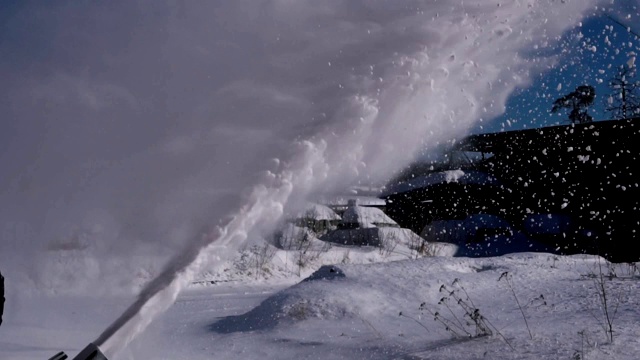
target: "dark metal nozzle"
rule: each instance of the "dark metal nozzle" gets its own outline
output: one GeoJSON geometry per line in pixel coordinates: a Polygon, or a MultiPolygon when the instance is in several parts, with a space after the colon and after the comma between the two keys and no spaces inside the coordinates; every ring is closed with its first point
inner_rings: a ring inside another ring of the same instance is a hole
{"type": "Polygon", "coordinates": [[[106,357],[96,345],[92,343],[91,343],[81,351],[77,356],[72,359],[74,360],[107,360],[107,358],[106,357]]]}
{"type": "MultiPolygon", "coordinates": [[[[77,356],[72,359],[74,360],[108,360],[106,357],[96,345],[91,343],[81,351],[77,356]]],[[[69,358],[64,352],[60,352],[48,360],[65,360],[69,358]]]]}

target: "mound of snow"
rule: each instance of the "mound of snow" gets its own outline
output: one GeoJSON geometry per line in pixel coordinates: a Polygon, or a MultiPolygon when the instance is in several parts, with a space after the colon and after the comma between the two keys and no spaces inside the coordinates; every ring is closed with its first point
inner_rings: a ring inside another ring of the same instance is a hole
{"type": "Polygon", "coordinates": [[[366,196],[350,194],[349,195],[339,196],[333,198],[327,199],[325,203],[333,207],[347,207],[352,205],[354,201],[361,206],[374,206],[378,207],[386,205],[386,200],[373,196],[366,196]]]}
{"type": "Polygon", "coordinates": [[[338,241],[333,243],[325,241],[327,234],[320,239],[307,229],[287,223],[276,239],[276,247],[264,240],[258,242],[241,250],[237,256],[215,267],[207,269],[200,274],[194,284],[199,285],[209,285],[224,282],[263,282],[276,283],[296,281],[311,274],[325,265],[375,263],[413,259],[431,254],[430,250],[424,247],[424,240],[408,229],[396,228],[371,228],[358,230],[374,232],[378,246],[346,246],[338,241]]]}
{"type": "Polygon", "coordinates": [[[372,207],[365,207],[357,205],[349,207],[344,213],[342,217],[342,223],[356,225],[361,228],[369,228],[385,226],[393,226],[397,227],[398,225],[394,220],[389,217],[380,209],[372,207]]]}
{"type": "Polygon", "coordinates": [[[296,226],[296,225],[288,223],[283,226],[281,230],[276,233],[275,240],[276,246],[282,249],[290,250],[291,249],[297,249],[301,247],[306,243],[313,241],[317,239],[314,233],[310,230],[308,228],[296,226]]]}
{"type": "Polygon", "coordinates": [[[418,260],[366,265],[342,265],[336,271],[344,275],[326,278],[331,268],[326,266],[305,281],[272,295],[251,311],[211,321],[210,328],[216,342],[216,355],[221,358],[240,358],[247,355],[234,350],[264,351],[275,356],[283,351],[288,353],[287,358],[453,359],[575,358],[576,347],[588,358],[601,358],[608,354],[618,359],[635,359],[640,345],[636,338],[640,322],[639,303],[636,289],[628,293],[628,281],[613,278],[607,283],[611,291],[624,291],[630,295],[620,301],[618,310],[626,315],[615,320],[617,341],[613,344],[604,342],[605,336],[596,323],[600,304],[594,282],[584,277],[594,271],[602,259],[591,256],[560,257],[549,254],[526,253],[485,259],[431,257],[418,260]],[[471,305],[490,325],[494,336],[474,337],[476,329],[472,321],[468,321],[461,304],[449,298],[454,296],[471,305]],[[534,338],[530,337],[512,291],[517,294],[534,338]]]}
{"type": "Polygon", "coordinates": [[[317,221],[321,220],[332,221],[338,221],[342,218],[330,208],[321,204],[311,203],[303,210],[296,215],[296,219],[312,219],[317,221]]]}

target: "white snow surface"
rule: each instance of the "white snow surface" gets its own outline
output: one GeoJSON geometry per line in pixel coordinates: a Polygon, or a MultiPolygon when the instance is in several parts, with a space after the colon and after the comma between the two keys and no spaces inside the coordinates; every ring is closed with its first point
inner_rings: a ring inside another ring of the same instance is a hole
{"type": "MultiPolygon", "coordinates": [[[[246,277],[241,281],[206,286],[192,285],[178,297],[176,304],[126,349],[112,359],[308,359],[572,359],[579,355],[584,359],[636,359],[640,346],[640,278],[637,269],[629,265],[609,265],[603,259],[592,256],[558,256],[541,253],[523,253],[499,257],[478,259],[435,257],[371,264],[345,264],[323,267],[306,280],[296,276],[266,281],[246,277]],[[439,312],[441,318],[465,320],[454,302],[448,302],[450,310],[438,302],[453,290],[466,302],[472,303],[499,334],[481,337],[455,337],[427,311],[439,312]],[[618,308],[613,324],[614,340],[611,344],[605,337],[601,304],[598,298],[597,280],[600,267],[605,274],[616,273],[615,277],[603,277],[611,308],[618,308]],[[514,297],[515,292],[532,334],[530,338],[521,312],[514,297]],[[513,292],[504,277],[505,272],[510,276],[513,292]]],[[[6,320],[0,328],[0,359],[45,359],[62,349],[73,356],[129,302],[125,296],[88,295],[34,295],[18,298],[9,294],[6,320]]]]}
{"type": "Polygon", "coordinates": [[[465,174],[465,172],[460,169],[455,169],[457,170],[450,170],[444,171],[445,175],[445,180],[447,183],[454,182],[458,182],[465,174]]]}
{"type": "Polygon", "coordinates": [[[347,209],[342,216],[343,223],[358,224],[363,228],[369,228],[381,225],[393,225],[397,226],[397,223],[389,217],[381,210],[377,208],[372,207],[357,206],[352,206],[347,209]]]}
{"type": "Polygon", "coordinates": [[[328,207],[324,205],[314,203],[310,203],[301,211],[296,214],[296,218],[304,219],[325,220],[341,220],[341,217],[328,207]]]}
{"type": "MultiPolygon", "coordinates": [[[[353,195],[341,195],[326,200],[326,204],[327,203],[332,206],[348,206],[350,201],[355,201],[358,205],[363,206],[386,206],[386,201],[380,198],[371,196],[353,195]]],[[[379,189],[376,193],[380,193],[379,189]]]]}
{"type": "Polygon", "coordinates": [[[239,282],[260,282],[264,281],[271,282],[285,281],[293,277],[300,279],[309,276],[322,265],[343,264],[365,264],[414,259],[425,255],[418,252],[422,239],[418,235],[407,229],[395,228],[371,228],[367,230],[377,230],[381,236],[388,240],[381,247],[367,246],[344,246],[319,240],[313,232],[305,228],[295,226],[287,223],[282,229],[277,248],[265,242],[258,242],[253,245],[245,247],[234,257],[215,267],[210,268],[197,275],[194,284],[203,284],[239,282]]]}

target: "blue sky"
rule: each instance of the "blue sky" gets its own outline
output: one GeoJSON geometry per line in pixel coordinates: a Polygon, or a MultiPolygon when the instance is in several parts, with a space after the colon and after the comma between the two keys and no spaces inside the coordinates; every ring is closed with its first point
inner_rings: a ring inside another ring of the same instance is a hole
{"type": "MultiPolygon", "coordinates": [[[[605,102],[611,91],[607,85],[608,81],[615,73],[617,68],[628,61],[631,52],[640,53],[640,41],[632,34],[605,16],[599,16],[588,19],[580,27],[576,28],[566,34],[558,47],[550,51],[560,57],[556,66],[547,73],[538,75],[529,87],[517,90],[509,99],[505,113],[490,121],[478,124],[471,132],[479,133],[540,127],[567,123],[566,113],[550,113],[553,101],[557,98],[574,90],[577,86],[585,84],[594,86],[596,90],[596,99],[590,113],[596,121],[610,119],[611,115],[605,111],[605,102]]],[[[620,21],[633,27],[631,31],[637,33],[638,14],[637,9],[615,17],[620,21]]]]}

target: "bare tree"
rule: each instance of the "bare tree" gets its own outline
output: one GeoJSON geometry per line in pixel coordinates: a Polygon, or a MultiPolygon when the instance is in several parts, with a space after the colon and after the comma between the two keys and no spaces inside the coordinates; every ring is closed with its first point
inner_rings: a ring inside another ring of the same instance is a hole
{"type": "Polygon", "coordinates": [[[562,109],[570,109],[568,117],[571,123],[588,123],[593,121],[593,117],[588,114],[588,108],[593,104],[596,95],[594,87],[589,85],[582,85],[577,87],[574,91],[555,100],[551,112],[554,113],[559,111],[562,109]]]}
{"type": "Polygon", "coordinates": [[[607,100],[607,106],[606,110],[612,114],[613,118],[618,119],[624,119],[640,115],[640,96],[639,92],[640,86],[640,81],[633,78],[636,76],[636,69],[622,64],[615,76],[609,80],[609,86],[612,91],[607,100]]]}

